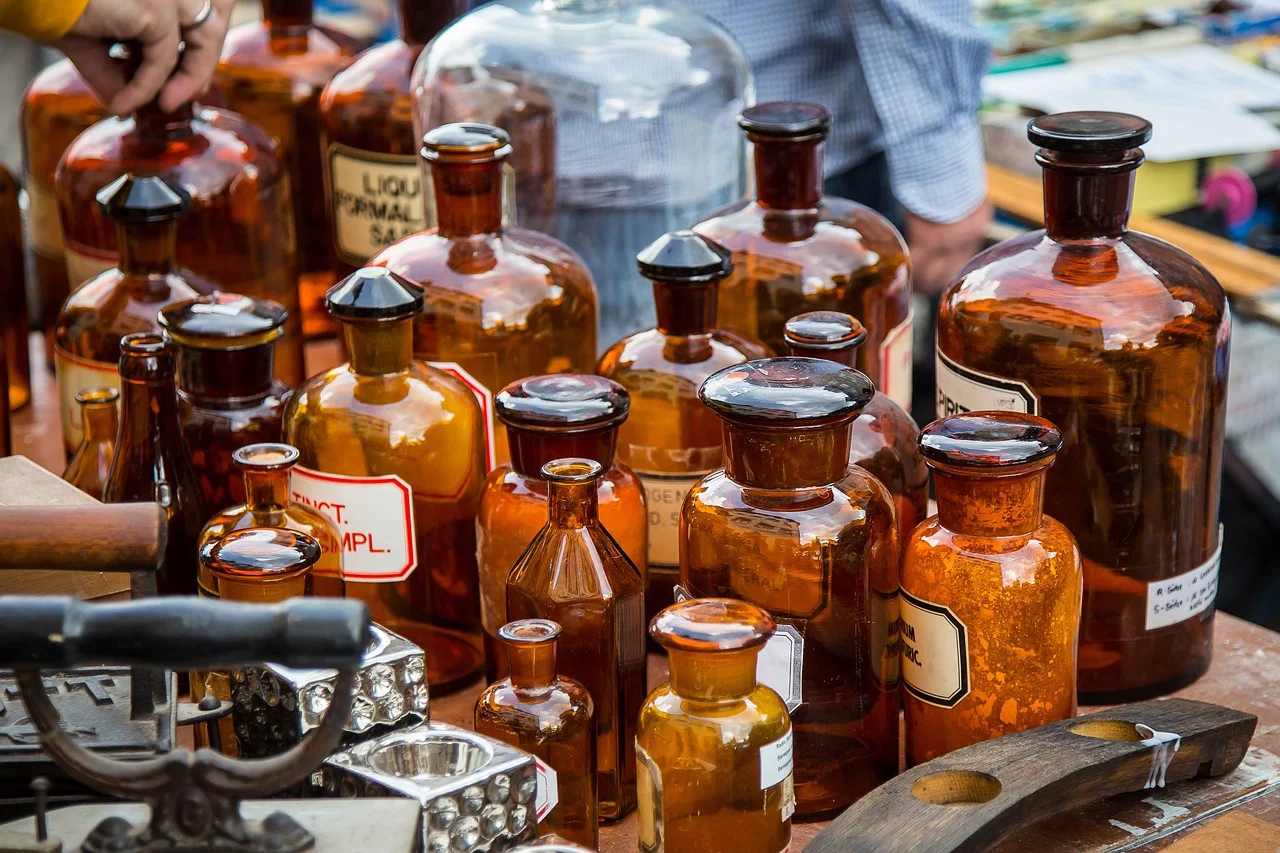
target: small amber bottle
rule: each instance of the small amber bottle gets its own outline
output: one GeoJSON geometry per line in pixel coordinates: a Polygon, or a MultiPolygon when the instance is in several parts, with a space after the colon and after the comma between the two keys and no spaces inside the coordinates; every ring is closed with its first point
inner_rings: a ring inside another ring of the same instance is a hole
{"type": "MultiPolygon", "coordinates": [[[[928,469],[919,448],[919,429],[911,415],[885,394],[877,391],[855,420],[851,433],[851,462],[869,471],[887,487],[894,500],[899,540],[903,541],[927,514],[928,498],[928,469]]],[[[788,320],[783,335],[793,356],[824,358],[849,367],[855,366],[857,350],[865,343],[867,331],[855,317],[838,312],[819,311],[801,314],[788,320]]]]}
{"type": "Polygon", "coordinates": [[[232,460],[233,452],[248,444],[280,441],[289,387],[273,378],[275,341],[282,336],[287,314],[278,303],[221,292],[166,306],[158,315],[166,338],[177,347],[179,414],[184,436],[209,506],[218,507],[245,501],[243,481],[232,460]]]}
{"type": "Polygon", "coordinates": [[[538,764],[537,820],[539,832],[552,831],[571,841],[596,849],[599,845],[596,794],[595,728],[593,703],[585,687],[577,681],[557,674],[556,645],[561,632],[560,624],[544,619],[525,619],[506,624],[499,629],[499,638],[506,648],[509,676],[489,686],[475,703],[474,726],[478,733],[488,735],[534,755],[538,764]]]}
{"type": "Polygon", "coordinates": [[[563,672],[586,686],[595,705],[598,813],[604,821],[618,820],[635,806],[636,789],[634,736],[645,689],[645,658],[643,578],[598,518],[598,483],[604,468],[595,460],[570,458],[548,462],[541,471],[548,484],[548,520],[510,573],[507,586],[507,612],[510,619],[538,618],[555,620],[565,627],[560,643],[563,672]]]}
{"type": "MultiPolygon", "coordinates": [[[[291,492],[291,472],[299,457],[297,449],[289,445],[276,443],[257,443],[238,448],[232,455],[233,464],[242,472],[244,503],[224,509],[208,521],[200,535],[199,544],[201,548],[235,531],[251,528],[291,530],[311,537],[320,545],[321,553],[312,570],[312,592],[316,595],[341,597],[345,594],[342,573],[342,543],[335,523],[320,512],[293,499],[291,492]]],[[[200,582],[202,591],[211,594],[213,579],[206,576],[202,565],[200,582]]]]}
{"type": "Polygon", "coordinates": [[[696,397],[703,380],[723,367],[772,354],[762,344],[716,328],[717,291],[721,280],[733,270],[729,252],[690,231],[677,231],[661,237],[637,255],[638,270],[652,281],[658,327],[630,335],[612,346],[601,359],[599,372],[620,382],[631,394],[633,412],[619,433],[619,457],[636,471],[644,486],[649,525],[647,562],[646,617],[650,619],[673,600],[673,586],[679,582],[680,510],[690,489],[705,475],[723,464],[720,420],[696,397]]]}
{"type": "Polygon", "coordinates": [[[74,290],[58,315],[55,332],[55,357],[64,443],[68,454],[75,452],[82,435],[75,395],[84,388],[97,386],[120,387],[117,372],[121,337],[131,333],[160,331],[157,312],[167,304],[192,298],[214,287],[175,266],[175,239],[177,223],[189,207],[189,196],[157,177],[136,177],[129,173],[103,188],[96,196],[100,211],[115,223],[119,267],[106,270],[74,290]]]}
{"type": "Polygon", "coordinates": [[[121,414],[117,444],[102,495],[103,503],[153,501],[162,505],[168,520],[164,559],[155,579],[159,595],[191,595],[197,592],[196,542],[208,512],[179,427],[174,379],[175,368],[173,351],[158,333],[129,334],[121,340],[119,365],[121,414]]]}
{"type": "Polygon", "coordinates": [[[786,706],[777,692],[757,681],[757,658],[777,626],[763,609],[742,601],[709,597],[681,602],[664,609],[650,624],[649,634],[669,652],[670,681],[649,694],[641,711],[636,746],[639,783],[639,850],[643,853],[722,850],[737,853],[784,853],[791,848],[791,817],[794,811],[792,727],[786,706]]]}
{"type": "Polygon", "coordinates": [[[499,421],[505,425],[511,461],[495,468],[487,478],[477,521],[477,553],[480,575],[482,621],[485,629],[486,675],[491,682],[505,675],[507,657],[498,638],[498,631],[506,621],[506,583],[512,567],[547,521],[547,486],[541,475],[542,466],[555,459],[569,457],[591,458],[606,468],[598,484],[599,521],[638,568],[644,565],[647,528],[645,500],[640,481],[628,467],[614,460],[619,429],[629,414],[629,397],[625,389],[607,378],[577,374],[554,374],[528,378],[507,386],[494,400],[499,421]]]}
{"type": "Polygon", "coordinates": [[[759,677],[786,700],[795,727],[797,812],[807,816],[841,808],[898,772],[898,655],[895,635],[899,556],[892,499],[879,480],[848,462],[852,422],[874,394],[871,382],[859,372],[825,360],[793,357],[759,360],[721,370],[704,383],[699,396],[723,420],[726,467],[705,477],[690,493],[682,513],[681,578],[691,596],[743,599],[767,610],[779,626],[759,677]]]}
{"type": "Polygon", "coordinates": [[[119,390],[111,387],[94,387],[85,389],[77,393],[76,402],[80,406],[83,437],[79,446],[71,458],[63,474],[63,479],[97,500],[101,500],[103,491],[114,454],[119,425],[118,408],[119,390]]]}
{"type": "Polygon", "coordinates": [[[7,402],[9,410],[16,410],[28,404],[31,398],[31,379],[29,349],[29,326],[27,313],[26,280],[22,218],[19,197],[21,186],[10,172],[0,164],[0,297],[3,301],[3,313],[0,317],[0,329],[7,368],[8,393],[7,402]]]}

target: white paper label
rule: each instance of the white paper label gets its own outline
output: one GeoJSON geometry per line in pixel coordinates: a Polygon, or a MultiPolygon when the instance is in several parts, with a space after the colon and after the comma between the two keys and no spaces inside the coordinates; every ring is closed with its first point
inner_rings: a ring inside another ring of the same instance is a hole
{"type": "Polygon", "coordinates": [[[291,489],[294,500],[323,513],[335,522],[343,540],[343,579],[365,582],[395,582],[407,578],[417,566],[415,535],[411,488],[397,475],[351,476],[328,473],[297,466],[292,470],[291,489]]]}
{"type": "Polygon", "coordinates": [[[329,180],[334,246],[346,262],[359,266],[388,245],[427,228],[421,173],[416,156],[386,154],[361,150],[334,143],[329,147],[329,180]]]}
{"type": "Polygon", "coordinates": [[[949,608],[919,599],[902,590],[899,597],[902,678],[907,690],[922,701],[942,707],[952,708],[969,693],[970,687],[967,628],[949,608]]]}
{"type": "Polygon", "coordinates": [[[645,489],[645,503],[648,519],[648,561],[651,566],[675,568],[680,564],[679,550],[680,542],[680,515],[682,506],[689,492],[707,472],[692,474],[670,474],[635,471],[645,489]]]}
{"type": "Polygon", "coordinates": [[[450,362],[432,362],[428,365],[454,376],[470,389],[480,405],[484,432],[485,462],[485,473],[491,471],[495,465],[494,409],[492,392],[470,373],[456,363],[450,362]]]}
{"type": "Polygon", "coordinates": [[[535,756],[536,774],[537,785],[535,799],[535,810],[537,822],[542,822],[558,804],[558,779],[556,771],[540,758],[535,756]]]}
{"type": "Polygon", "coordinates": [[[789,730],[781,738],[760,748],[760,789],[765,790],[784,781],[793,771],[793,732],[789,730]]]}
{"type": "Polygon", "coordinates": [[[938,350],[936,354],[936,415],[939,418],[962,412],[998,410],[1034,414],[1038,414],[1038,398],[1026,383],[968,369],[958,364],[938,350]]]}
{"type": "Polygon", "coordinates": [[[1206,610],[1214,604],[1217,590],[1222,547],[1222,531],[1220,526],[1218,547],[1212,557],[1200,566],[1177,576],[1147,584],[1146,615],[1145,630],[1149,631],[1180,623],[1206,610]]]}
{"type": "Polygon", "coordinates": [[[28,242],[34,251],[47,258],[60,259],[63,255],[64,249],[56,194],[54,190],[40,185],[29,173],[26,177],[27,201],[27,230],[28,242]]]}
{"type": "Polygon", "coordinates": [[[766,643],[758,656],[757,665],[757,681],[773,689],[782,698],[790,712],[794,712],[803,702],[802,686],[804,643],[804,637],[794,625],[779,622],[775,633],[766,643]]]}
{"type": "Polygon", "coordinates": [[[888,333],[881,342],[879,350],[880,372],[879,390],[901,406],[905,410],[910,410],[913,389],[912,380],[914,304],[912,304],[904,321],[888,333]]]}
{"type": "Polygon", "coordinates": [[[55,347],[55,366],[63,440],[69,453],[73,453],[83,439],[83,429],[80,406],[75,400],[76,394],[87,388],[98,387],[109,387],[119,390],[121,386],[117,364],[93,361],[69,354],[59,347],[55,347]]]}
{"type": "Polygon", "coordinates": [[[108,270],[116,267],[119,257],[114,253],[67,243],[64,250],[70,288],[73,292],[90,279],[108,270]]]}
{"type": "MultiPolygon", "coordinates": [[[[794,815],[796,806],[793,776],[789,775],[784,781],[782,820],[789,820],[794,815]]],[[[789,842],[782,852],[788,851],[792,848],[789,842]]]]}

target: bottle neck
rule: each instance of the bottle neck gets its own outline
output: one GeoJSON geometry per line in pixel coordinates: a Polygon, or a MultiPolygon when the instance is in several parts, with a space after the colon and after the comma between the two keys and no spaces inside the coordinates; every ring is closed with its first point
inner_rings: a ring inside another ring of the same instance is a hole
{"type": "Polygon", "coordinates": [[[839,348],[811,348],[795,345],[789,347],[792,356],[827,360],[851,368],[856,367],[856,358],[859,346],[847,346],[839,348]]]}
{"type": "Polygon", "coordinates": [[[544,694],[554,686],[556,679],[556,642],[542,642],[531,644],[507,643],[507,655],[509,667],[509,676],[513,687],[519,695],[535,697],[544,694]]]}
{"type": "Polygon", "coordinates": [[[572,433],[527,430],[508,425],[507,433],[513,471],[523,476],[540,479],[542,466],[555,459],[568,458],[585,458],[597,461],[607,472],[614,462],[617,440],[617,427],[572,433]]]}
{"type": "Polygon", "coordinates": [[[934,480],[940,525],[955,533],[977,536],[1016,536],[1030,533],[1041,527],[1043,515],[1043,494],[1048,466],[1041,465],[1000,476],[977,476],[934,466],[934,480]]]}
{"type": "Polygon", "coordinates": [[[725,421],[723,431],[727,475],[738,484],[757,489],[796,489],[830,485],[843,478],[848,468],[852,420],[837,424],[805,428],[764,428],[757,425],[737,424],[725,421]]]}
{"type": "Polygon", "coordinates": [[[274,366],[274,341],[263,345],[230,350],[181,346],[178,351],[178,387],[196,403],[230,405],[234,407],[256,404],[268,396],[272,390],[274,366]]]}
{"type": "Polygon", "coordinates": [[[684,699],[719,701],[741,699],[749,695],[757,686],[756,672],[759,647],[727,652],[701,652],[669,651],[670,689],[684,699]]]}
{"type": "Polygon", "coordinates": [[[411,318],[391,321],[349,322],[343,324],[343,334],[352,370],[357,374],[369,376],[381,376],[407,372],[413,363],[413,339],[411,318]]]}
{"type": "Polygon", "coordinates": [[[565,529],[575,529],[584,527],[598,520],[598,482],[593,480],[585,483],[548,483],[549,523],[554,527],[565,529]]]}
{"type": "Polygon", "coordinates": [[[402,38],[408,45],[423,46],[454,20],[467,12],[470,4],[465,0],[399,0],[398,4],[399,18],[402,38]]]}
{"type": "Polygon", "coordinates": [[[657,319],[657,328],[663,335],[685,337],[709,335],[715,327],[716,322],[718,291],[718,281],[695,284],[653,281],[653,290],[657,319]]]}
{"type": "Polygon", "coordinates": [[[119,418],[117,406],[112,403],[108,405],[99,404],[82,407],[82,421],[85,441],[89,443],[102,442],[114,442],[119,428],[119,418]]]}
{"type": "Polygon", "coordinates": [[[167,139],[176,137],[189,136],[194,133],[192,123],[195,117],[195,110],[193,102],[189,101],[179,105],[171,113],[161,110],[157,101],[152,101],[137,109],[134,115],[137,132],[143,137],[162,137],[167,139]]]}
{"type": "Polygon", "coordinates": [[[132,447],[150,447],[159,442],[168,445],[170,441],[181,442],[175,390],[172,374],[141,378],[121,377],[119,448],[132,447]]]}
{"type": "Polygon", "coordinates": [[[752,137],[758,203],[763,207],[776,210],[815,210],[821,202],[823,187],[823,140],[816,138],[800,141],[752,137]]]}
{"type": "Polygon", "coordinates": [[[175,266],[177,220],[168,220],[164,222],[123,224],[116,224],[116,232],[119,255],[118,265],[120,270],[128,276],[147,277],[164,277],[171,273],[175,266]]]}
{"type": "Polygon", "coordinates": [[[496,233],[501,230],[503,169],[501,160],[484,163],[448,162],[437,160],[429,164],[435,195],[439,235],[454,238],[480,234],[496,233]]]}
{"type": "Polygon", "coordinates": [[[1136,170],[1143,160],[1140,150],[1129,151],[1119,161],[1116,154],[1107,154],[1104,161],[1081,154],[1070,155],[1042,150],[1036,157],[1043,169],[1043,189],[1046,232],[1051,239],[1060,242],[1118,238],[1125,232],[1131,207],[1136,170]]]}
{"type": "Polygon", "coordinates": [[[266,470],[247,468],[244,472],[245,495],[245,505],[252,512],[266,512],[279,511],[288,507],[290,503],[290,468],[266,470]]]}
{"type": "Polygon", "coordinates": [[[262,0],[262,14],[264,23],[272,32],[279,32],[310,28],[313,22],[313,0],[262,0]]]}

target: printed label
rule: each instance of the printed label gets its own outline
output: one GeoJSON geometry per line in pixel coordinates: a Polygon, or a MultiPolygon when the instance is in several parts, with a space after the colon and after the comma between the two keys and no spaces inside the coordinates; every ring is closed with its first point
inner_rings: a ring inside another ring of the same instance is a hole
{"type": "Polygon", "coordinates": [[[899,597],[902,678],[907,690],[922,701],[942,707],[952,708],[969,693],[970,687],[967,633],[966,627],[949,608],[919,599],[902,590],[899,597]]]}
{"type": "Polygon", "coordinates": [[[892,687],[898,683],[900,670],[901,644],[898,593],[883,593],[873,589],[870,604],[871,628],[871,665],[877,681],[883,686],[892,687]]]}
{"type": "MultiPolygon", "coordinates": [[[[783,820],[789,820],[794,814],[796,806],[793,775],[789,775],[784,782],[782,816],[783,820]]],[[[791,850],[791,845],[789,842],[783,852],[791,850]]]]}
{"type": "Polygon", "coordinates": [[[63,439],[69,453],[73,453],[83,439],[83,429],[80,406],[75,400],[76,394],[87,388],[98,387],[110,387],[119,390],[121,386],[117,364],[89,360],[72,355],[59,347],[55,347],[55,366],[63,439]]]}
{"type": "Polygon", "coordinates": [[[64,254],[68,272],[68,277],[71,291],[73,292],[90,279],[108,270],[116,267],[119,257],[114,253],[90,248],[68,242],[65,246],[64,254]]]}
{"type": "Polygon", "coordinates": [[[760,789],[766,790],[790,777],[793,771],[793,732],[789,730],[781,738],[760,748],[760,789]]]}
{"type": "Polygon", "coordinates": [[[536,778],[535,812],[537,821],[541,823],[558,804],[558,779],[556,771],[540,758],[535,756],[536,778]]]}
{"type": "Polygon", "coordinates": [[[35,252],[45,257],[54,259],[62,257],[64,250],[57,199],[54,190],[40,185],[29,173],[26,178],[27,200],[27,235],[29,244],[35,252]]]}
{"type": "Polygon", "coordinates": [[[415,156],[387,154],[365,151],[335,143],[329,146],[329,174],[334,244],[342,259],[358,267],[388,245],[404,237],[427,228],[421,173],[415,156]]]}
{"type": "Polygon", "coordinates": [[[795,625],[779,622],[775,633],[766,643],[758,656],[757,667],[757,681],[773,689],[782,698],[790,712],[794,712],[803,702],[802,686],[804,643],[804,636],[795,625]]]}
{"type": "Polygon", "coordinates": [[[938,350],[936,354],[936,414],[938,418],[962,412],[999,410],[1033,414],[1038,414],[1038,398],[1026,383],[964,368],[938,350]]]}
{"type": "Polygon", "coordinates": [[[484,432],[485,462],[485,473],[491,471],[495,465],[494,409],[492,392],[470,373],[456,363],[431,361],[429,365],[457,378],[470,389],[481,406],[484,432]]]}
{"type": "MultiPolygon", "coordinates": [[[[507,162],[502,165],[502,211],[501,220],[503,225],[509,225],[514,222],[516,213],[515,176],[513,163],[507,162]]],[[[422,166],[426,179],[423,195],[424,219],[426,228],[434,228],[438,226],[437,206],[434,194],[434,183],[431,177],[431,162],[423,161],[422,166]]]]}
{"type": "Polygon", "coordinates": [[[884,337],[879,348],[880,377],[879,390],[901,406],[905,410],[910,411],[913,388],[912,379],[914,303],[909,308],[907,317],[884,337]]]}
{"type": "Polygon", "coordinates": [[[650,565],[673,568],[679,566],[680,526],[680,515],[682,506],[689,492],[708,472],[692,474],[671,474],[635,471],[645,489],[645,504],[648,517],[648,561],[650,565]]]}
{"type": "Polygon", "coordinates": [[[1222,547],[1222,529],[1220,525],[1217,549],[1208,561],[1189,571],[1171,578],[1149,583],[1147,589],[1145,630],[1149,631],[1180,623],[1206,610],[1214,604],[1217,590],[1222,547]]]}
{"type": "Polygon", "coordinates": [[[342,535],[344,579],[368,582],[395,582],[407,578],[417,566],[415,535],[411,489],[403,479],[394,475],[368,476],[350,476],[321,472],[298,466],[292,470],[291,487],[294,500],[323,513],[334,521],[342,535]]]}

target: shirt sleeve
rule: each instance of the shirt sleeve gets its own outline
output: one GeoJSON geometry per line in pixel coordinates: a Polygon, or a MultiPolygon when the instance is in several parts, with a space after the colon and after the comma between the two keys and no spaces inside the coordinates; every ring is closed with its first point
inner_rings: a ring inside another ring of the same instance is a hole
{"type": "Polygon", "coordinates": [[[981,80],[989,54],[987,40],[971,22],[969,0],[851,0],[846,4],[856,48],[878,120],[895,196],[908,211],[935,222],[957,221],[978,207],[986,193],[984,158],[978,118],[981,80]]]}
{"type": "Polygon", "coordinates": [[[83,13],[88,4],[88,0],[0,0],[0,28],[14,32],[37,41],[52,41],[66,35],[83,13]]]}

